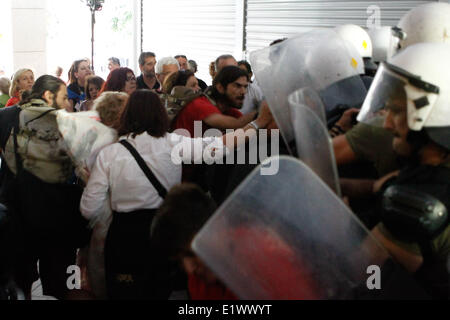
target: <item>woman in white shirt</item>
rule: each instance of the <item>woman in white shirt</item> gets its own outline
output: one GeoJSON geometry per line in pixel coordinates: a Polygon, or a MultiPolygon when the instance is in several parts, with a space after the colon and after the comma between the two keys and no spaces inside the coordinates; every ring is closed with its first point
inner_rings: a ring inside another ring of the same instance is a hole
{"type": "MultiPolygon", "coordinates": [[[[84,191],[80,206],[83,216],[88,219],[95,219],[101,213],[109,194],[111,207],[114,213],[105,248],[105,255],[108,297],[112,299],[163,299],[168,297],[169,291],[166,271],[168,266],[154,265],[159,261],[165,260],[150,255],[151,249],[148,241],[151,222],[156,211],[163,202],[163,198],[147,177],[129,150],[119,142],[103,149],[99,154],[87,185],[84,191]]],[[[262,111],[257,119],[242,130],[217,138],[201,138],[193,139],[173,133],[167,133],[169,126],[168,116],[157,95],[147,90],[139,90],[131,95],[120,119],[119,132],[120,140],[125,140],[135,148],[165,190],[169,190],[181,182],[182,166],[179,160],[186,162],[204,160],[210,164],[214,158],[221,159],[228,149],[235,147],[235,142],[244,141],[243,136],[250,137],[256,134],[256,130],[246,133],[246,130],[265,128],[273,119],[267,106],[262,111]]]]}

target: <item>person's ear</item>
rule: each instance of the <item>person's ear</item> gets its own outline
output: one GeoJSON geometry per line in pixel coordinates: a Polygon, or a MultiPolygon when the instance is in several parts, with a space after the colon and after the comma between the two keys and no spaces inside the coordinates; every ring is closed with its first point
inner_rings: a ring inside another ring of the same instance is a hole
{"type": "Polygon", "coordinates": [[[43,95],[42,98],[46,101],[49,106],[53,105],[54,95],[51,91],[47,90],[46,90],[43,95]]]}
{"type": "Polygon", "coordinates": [[[223,94],[221,95],[225,94],[226,91],[223,85],[219,83],[216,85],[216,88],[220,94],[223,94]]]}

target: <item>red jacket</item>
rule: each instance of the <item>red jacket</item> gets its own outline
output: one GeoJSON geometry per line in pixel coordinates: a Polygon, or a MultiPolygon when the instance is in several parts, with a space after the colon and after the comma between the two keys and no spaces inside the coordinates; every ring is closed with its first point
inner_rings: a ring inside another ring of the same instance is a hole
{"type": "Polygon", "coordinates": [[[5,107],[9,107],[13,106],[17,104],[21,101],[19,97],[19,93],[17,93],[17,94],[10,98],[5,106],[5,107]]]}
{"type": "Polygon", "coordinates": [[[211,285],[206,284],[202,279],[194,275],[189,275],[188,284],[189,293],[192,300],[214,300],[218,301],[229,300],[239,300],[236,296],[224,286],[219,283],[211,285]]]}

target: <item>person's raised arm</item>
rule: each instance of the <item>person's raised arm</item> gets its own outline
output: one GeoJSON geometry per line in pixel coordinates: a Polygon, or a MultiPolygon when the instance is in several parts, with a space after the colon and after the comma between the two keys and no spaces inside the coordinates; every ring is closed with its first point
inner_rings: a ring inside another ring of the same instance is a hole
{"type": "Polygon", "coordinates": [[[91,220],[98,218],[101,213],[101,210],[107,198],[108,194],[109,187],[108,174],[107,164],[103,154],[101,152],[97,158],[97,159],[90,177],[86,187],[83,193],[80,205],[80,209],[82,214],[86,219],[91,220]]]}
{"type": "Polygon", "coordinates": [[[222,137],[224,145],[229,149],[233,149],[240,146],[238,145],[243,143],[256,134],[257,130],[266,128],[273,120],[273,117],[267,103],[263,103],[261,110],[258,117],[255,121],[251,122],[244,127],[222,137]],[[250,130],[250,132],[246,132],[250,130]]]}
{"type": "Polygon", "coordinates": [[[337,164],[338,166],[352,163],[357,161],[357,157],[353,150],[352,149],[345,135],[341,135],[336,137],[333,139],[333,147],[336,159],[337,164]]]}
{"type": "Polygon", "coordinates": [[[207,125],[213,128],[216,128],[220,130],[233,129],[238,129],[242,128],[252,121],[256,115],[256,111],[251,113],[243,116],[237,119],[233,117],[220,114],[214,114],[209,116],[203,120],[207,125]]]}
{"type": "Polygon", "coordinates": [[[171,140],[172,148],[172,160],[177,164],[194,162],[205,159],[205,154],[207,159],[213,159],[220,158],[229,151],[239,147],[257,134],[257,129],[263,129],[273,122],[273,118],[268,106],[265,104],[256,120],[228,134],[214,138],[210,137],[204,138],[190,138],[177,134],[173,134],[171,140]],[[208,152],[204,152],[204,148],[209,148],[208,152]]]}

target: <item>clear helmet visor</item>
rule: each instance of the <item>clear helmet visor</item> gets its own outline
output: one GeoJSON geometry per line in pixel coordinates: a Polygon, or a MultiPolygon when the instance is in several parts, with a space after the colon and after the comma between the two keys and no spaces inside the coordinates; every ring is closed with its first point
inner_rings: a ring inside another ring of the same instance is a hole
{"type": "Polygon", "coordinates": [[[372,125],[377,118],[385,116],[387,110],[392,110],[396,111],[407,110],[408,125],[411,130],[420,131],[426,122],[437,99],[440,89],[432,84],[426,82],[402,69],[387,63],[382,63],[374,80],[358,117],[358,121],[372,125]]]}
{"type": "Polygon", "coordinates": [[[337,96],[326,90],[338,82],[343,83],[349,78],[355,78],[352,89],[347,91],[350,95],[365,90],[364,84],[359,76],[360,72],[364,65],[362,58],[358,56],[353,56],[346,43],[335,31],[326,29],[315,29],[289,39],[279,44],[253,52],[250,58],[257,81],[262,90],[284,139],[290,150],[291,154],[295,154],[295,136],[292,124],[292,117],[289,106],[288,96],[299,89],[309,87],[319,92],[329,92],[327,101],[334,105],[339,104],[332,98],[337,96]]]}
{"type": "Polygon", "coordinates": [[[400,37],[399,32],[392,29],[394,28],[387,26],[383,27],[373,28],[368,31],[368,32],[372,40],[373,46],[373,61],[378,63],[384,61],[389,61],[390,58],[397,53],[399,46],[400,37]]]}
{"type": "Polygon", "coordinates": [[[390,31],[390,41],[389,46],[387,52],[387,56],[385,61],[390,61],[390,59],[398,53],[401,48],[401,41],[407,38],[407,35],[401,28],[397,27],[392,27],[390,31]]]}

